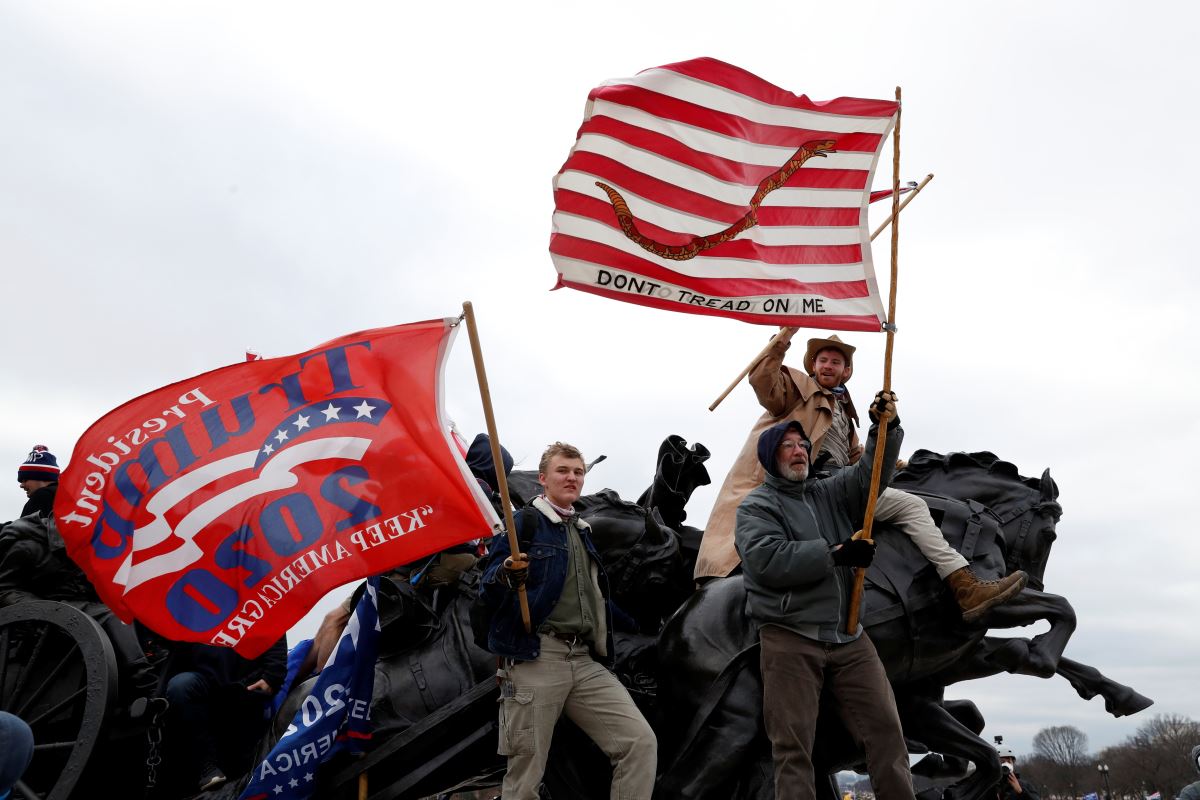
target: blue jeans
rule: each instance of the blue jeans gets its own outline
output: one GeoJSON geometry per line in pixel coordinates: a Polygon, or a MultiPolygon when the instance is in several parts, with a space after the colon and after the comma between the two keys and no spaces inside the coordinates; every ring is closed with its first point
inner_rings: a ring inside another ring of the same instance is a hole
{"type": "Polygon", "coordinates": [[[182,756],[186,753],[193,762],[191,773],[217,765],[217,756],[214,742],[221,732],[214,729],[212,712],[217,688],[212,680],[197,672],[182,672],[170,678],[165,689],[165,695],[170,705],[170,731],[181,746],[175,751],[182,756]]]}

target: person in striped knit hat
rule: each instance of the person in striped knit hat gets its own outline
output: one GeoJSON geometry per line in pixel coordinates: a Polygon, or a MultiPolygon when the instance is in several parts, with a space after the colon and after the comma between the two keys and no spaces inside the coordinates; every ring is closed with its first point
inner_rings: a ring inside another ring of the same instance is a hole
{"type": "Polygon", "coordinates": [[[56,458],[45,445],[35,445],[24,462],[18,468],[18,484],[25,492],[28,499],[21,513],[22,518],[36,512],[41,516],[49,516],[52,512],[55,495],[57,489],[60,471],[56,458]]]}

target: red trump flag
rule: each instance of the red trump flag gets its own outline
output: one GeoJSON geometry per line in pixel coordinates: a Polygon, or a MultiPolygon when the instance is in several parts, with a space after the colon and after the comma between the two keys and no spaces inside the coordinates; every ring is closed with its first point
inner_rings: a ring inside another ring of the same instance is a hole
{"type": "Polygon", "coordinates": [[[235,364],[150,392],[110,412],[89,428],[77,445],[56,496],[55,517],[71,556],[90,577],[104,601],[126,622],[136,618],[168,639],[230,646],[246,657],[256,657],[300,619],[322,595],[338,586],[488,534],[498,519],[455,446],[442,406],[442,366],[455,332],[453,320],[434,320],[350,334],[298,355],[235,364]]]}
{"type": "Polygon", "coordinates": [[[885,315],[873,273],[867,217],[871,183],[881,147],[894,124],[897,102],[844,97],[820,103],[783,90],[741,69],[708,57],[650,69],[630,78],[610,80],[591,91],[576,142],[554,182],[555,208],[550,248],[561,286],[662,309],[720,316],[769,325],[879,331],[885,315]]]}

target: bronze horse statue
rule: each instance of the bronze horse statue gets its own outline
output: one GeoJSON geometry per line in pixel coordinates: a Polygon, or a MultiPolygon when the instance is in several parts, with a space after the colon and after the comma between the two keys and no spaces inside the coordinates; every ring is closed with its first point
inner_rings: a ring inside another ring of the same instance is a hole
{"type": "MultiPolygon", "coordinates": [[[[976,800],[1000,778],[994,750],[978,736],[984,721],[971,701],[943,701],[946,684],[1005,671],[1042,677],[1063,674],[1084,698],[1102,695],[1110,712],[1118,716],[1144,709],[1152,701],[1061,655],[1076,623],[1068,601],[1043,591],[1042,577],[1061,511],[1048,471],[1039,479],[1023,479],[1013,466],[988,453],[940,455],[920,450],[892,485],[922,494],[948,538],[981,576],[996,576],[1020,567],[1030,573],[1030,584],[1017,599],[966,625],[935,574],[905,536],[881,533],[877,558],[868,573],[865,624],[889,672],[911,751],[931,753],[913,768],[916,782],[935,796],[976,800]],[[1030,639],[989,638],[988,629],[1019,626],[1045,619],[1051,630],[1030,639]],[[977,769],[967,778],[967,761],[977,769]]],[[[590,524],[610,578],[616,603],[636,621],[637,632],[618,633],[616,670],[658,733],[661,747],[656,798],[773,798],[769,743],[762,728],[756,633],[745,614],[745,593],[739,576],[712,581],[693,593],[692,574],[700,530],[686,526],[684,507],[693,489],[708,482],[705,448],[670,436],[660,448],[654,484],[633,504],[606,490],[581,498],[577,507],[590,524]]],[[[372,786],[388,786],[388,797],[409,798],[497,785],[505,762],[496,753],[495,658],[473,645],[467,614],[479,572],[471,571],[456,585],[431,594],[405,581],[380,594],[383,635],[371,715],[376,729],[373,751],[359,764],[336,764],[323,771],[323,797],[354,797],[357,773],[368,770],[372,786]]],[[[545,795],[557,798],[607,798],[609,764],[590,741],[565,720],[560,723],[545,779],[545,795]]],[[[861,753],[830,709],[822,709],[815,761],[829,773],[861,764],[861,753]]],[[[525,503],[539,492],[535,473],[516,471],[509,477],[515,503],[525,503]]],[[[276,737],[304,696],[300,686],[278,715],[276,737]]],[[[238,783],[214,797],[236,797],[238,783]]],[[[275,739],[260,744],[263,755],[275,739]]]]}
{"type": "MultiPolygon", "coordinates": [[[[1014,600],[973,623],[965,624],[934,573],[907,537],[885,531],[876,536],[879,551],[867,574],[864,624],[887,669],[911,751],[932,753],[913,767],[917,786],[956,800],[979,800],[1001,777],[994,749],[979,737],[984,720],[971,701],[943,701],[944,686],[1005,671],[1042,677],[1063,674],[1084,699],[1103,695],[1108,712],[1120,717],[1146,708],[1153,701],[1062,655],[1075,624],[1074,612],[1065,598],[1043,592],[1043,575],[1061,512],[1057,488],[1047,471],[1038,479],[1022,478],[1015,467],[990,453],[940,455],[920,450],[891,485],[922,496],[949,541],[982,577],[997,577],[1019,568],[1029,572],[1029,586],[1014,600]],[[988,629],[1028,625],[1041,619],[1050,622],[1050,630],[1031,639],[987,637],[988,629]],[[968,776],[967,762],[976,765],[968,776]]],[[[771,798],[773,794],[769,748],[762,725],[757,633],[745,613],[746,594],[739,574],[709,582],[693,595],[664,628],[659,641],[660,670],[673,678],[661,685],[659,713],[676,722],[660,729],[660,778],[655,797],[722,798],[771,798]]],[[[822,707],[814,756],[818,774],[862,766],[861,753],[831,709],[822,707]]],[[[838,796],[830,783],[827,796],[838,796]]]]}

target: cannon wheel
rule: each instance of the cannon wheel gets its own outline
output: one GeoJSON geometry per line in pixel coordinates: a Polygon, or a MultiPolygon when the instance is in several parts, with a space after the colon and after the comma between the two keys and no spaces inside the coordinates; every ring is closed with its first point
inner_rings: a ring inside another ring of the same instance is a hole
{"type": "Polygon", "coordinates": [[[12,796],[32,800],[67,800],[83,772],[101,733],[102,726],[117,691],[117,669],[113,648],[99,625],[83,612],[65,603],[30,599],[0,610],[0,708],[24,719],[33,731],[35,744],[33,761],[12,796]]]}

